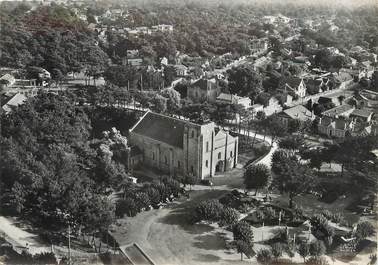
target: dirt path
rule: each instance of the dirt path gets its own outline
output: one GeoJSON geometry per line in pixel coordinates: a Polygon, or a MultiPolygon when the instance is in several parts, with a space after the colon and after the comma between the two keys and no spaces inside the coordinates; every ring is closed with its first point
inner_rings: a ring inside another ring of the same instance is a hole
{"type": "Polygon", "coordinates": [[[11,218],[7,218],[0,215],[0,230],[5,236],[14,246],[17,249],[21,251],[27,249],[32,254],[44,252],[52,250],[48,245],[41,244],[38,240],[38,235],[29,232],[25,229],[21,228],[17,225],[17,221],[11,218]]]}

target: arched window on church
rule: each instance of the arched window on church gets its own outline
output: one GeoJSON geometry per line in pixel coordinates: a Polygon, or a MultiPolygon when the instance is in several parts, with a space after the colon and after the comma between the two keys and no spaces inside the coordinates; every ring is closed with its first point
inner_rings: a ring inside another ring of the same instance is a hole
{"type": "Polygon", "coordinates": [[[166,156],[164,157],[165,159],[165,164],[168,164],[168,161],[166,156]]]}
{"type": "Polygon", "coordinates": [[[194,138],[195,136],[195,134],[194,129],[191,134],[191,138],[194,138]]]}

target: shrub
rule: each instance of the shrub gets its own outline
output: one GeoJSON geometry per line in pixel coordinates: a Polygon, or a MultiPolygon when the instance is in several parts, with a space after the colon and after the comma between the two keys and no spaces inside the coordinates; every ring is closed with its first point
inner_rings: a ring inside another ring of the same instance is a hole
{"type": "Polygon", "coordinates": [[[321,213],[323,216],[329,220],[331,220],[332,214],[329,210],[323,210],[321,213]]]}
{"type": "Polygon", "coordinates": [[[358,241],[360,241],[370,236],[374,235],[375,232],[374,227],[370,222],[366,221],[360,223],[358,223],[356,228],[355,235],[358,241]]]}
{"type": "Polygon", "coordinates": [[[240,205],[238,209],[241,213],[248,213],[250,210],[250,206],[248,204],[244,203],[240,205]]]}
{"type": "Polygon", "coordinates": [[[253,250],[251,244],[247,242],[240,240],[238,240],[234,242],[237,252],[241,254],[241,260],[243,260],[243,254],[245,254],[248,258],[252,257],[253,253],[253,250]]]}
{"type": "Polygon", "coordinates": [[[181,190],[180,186],[180,182],[170,177],[165,177],[160,180],[164,183],[167,188],[169,192],[169,195],[173,195],[177,198],[181,190]]]}
{"type": "Polygon", "coordinates": [[[130,198],[126,198],[118,201],[116,205],[115,215],[118,217],[124,217],[125,213],[128,216],[135,216],[139,211],[140,210],[134,200],[135,199],[130,198]]]}
{"type": "Polygon", "coordinates": [[[215,221],[215,222],[220,220],[221,215],[223,211],[223,205],[217,200],[208,200],[200,203],[195,209],[195,216],[198,220],[215,221]]]}
{"type": "Polygon", "coordinates": [[[274,243],[271,247],[271,252],[274,258],[276,258],[276,259],[282,256],[283,252],[283,247],[281,243],[274,243]]]}
{"type": "Polygon", "coordinates": [[[239,217],[239,213],[234,209],[232,208],[226,207],[222,209],[219,225],[222,226],[226,226],[233,225],[238,222],[239,217]]]}
{"type": "Polygon", "coordinates": [[[322,215],[314,215],[311,219],[312,230],[314,234],[318,239],[325,240],[327,243],[327,245],[331,245],[335,234],[334,228],[329,225],[327,219],[322,215]]]}
{"type": "Polygon", "coordinates": [[[279,230],[275,231],[274,239],[278,241],[283,243],[287,243],[288,241],[288,236],[286,231],[287,230],[283,228],[281,229],[277,229],[279,230]]]}
{"type": "Polygon", "coordinates": [[[135,197],[137,204],[140,209],[144,208],[146,209],[150,206],[151,202],[148,194],[144,192],[137,192],[135,195],[135,197]]]}
{"type": "Polygon", "coordinates": [[[377,260],[377,254],[371,254],[369,258],[370,258],[370,262],[369,265],[373,265],[376,264],[377,260]]]}
{"type": "Polygon", "coordinates": [[[275,210],[271,207],[267,207],[263,209],[265,210],[264,211],[265,219],[268,220],[272,220],[276,218],[276,214],[275,210]]]}
{"type": "Polygon", "coordinates": [[[160,197],[159,202],[166,202],[167,199],[170,195],[170,190],[168,186],[163,183],[153,183],[151,186],[156,189],[159,193],[160,197]]]}
{"type": "Polygon", "coordinates": [[[298,252],[300,255],[304,260],[305,262],[306,256],[307,258],[310,254],[310,248],[309,244],[305,243],[307,242],[303,242],[299,245],[298,252]]]}
{"type": "Polygon", "coordinates": [[[287,245],[286,252],[289,257],[292,258],[295,256],[295,250],[296,252],[295,246],[291,245],[287,245]]]}
{"type": "Polygon", "coordinates": [[[49,252],[42,252],[44,253],[35,254],[33,257],[34,263],[39,264],[58,264],[58,263],[54,254],[55,253],[49,252]]]}
{"type": "Polygon", "coordinates": [[[340,223],[342,219],[342,217],[341,213],[333,213],[327,210],[323,210],[321,214],[327,219],[335,223],[340,223]]]}
{"type": "Polygon", "coordinates": [[[255,213],[257,219],[261,222],[265,220],[265,214],[263,210],[259,209],[257,209],[255,213]]]}
{"type": "Polygon", "coordinates": [[[297,206],[295,206],[295,208],[293,210],[293,218],[296,219],[302,219],[303,217],[303,213],[304,215],[303,209],[297,206]]]}
{"type": "Polygon", "coordinates": [[[159,190],[155,189],[154,187],[150,186],[151,187],[147,187],[144,191],[148,196],[151,204],[152,206],[157,207],[159,205],[160,201],[160,194],[159,190]]]}
{"type": "Polygon", "coordinates": [[[328,261],[325,258],[321,257],[310,257],[306,262],[305,264],[308,265],[329,265],[328,261]]]}
{"type": "Polygon", "coordinates": [[[256,258],[259,263],[264,264],[266,265],[271,264],[272,258],[272,254],[270,250],[266,249],[261,249],[263,250],[258,251],[256,258]]]}
{"type": "Polygon", "coordinates": [[[317,240],[315,241],[310,243],[309,250],[311,256],[319,257],[324,254],[325,254],[326,250],[326,248],[323,242],[324,241],[317,240]]]}
{"type": "Polygon", "coordinates": [[[253,232],[251,227],[248,223],[244,221],[240,221],[240,222],[233,225],[233,229],[232,230],[234,238],[234,240],[241,240],[248,243],[252,246],[253,244],[253,232]]]}

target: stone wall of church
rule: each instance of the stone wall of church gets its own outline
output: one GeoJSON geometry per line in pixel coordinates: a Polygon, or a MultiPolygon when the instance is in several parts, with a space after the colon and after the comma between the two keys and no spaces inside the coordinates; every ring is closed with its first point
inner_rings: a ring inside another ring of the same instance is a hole
{"type": "Polygon", "coordinates": [[[184,153],[183,149],[166,144],[147,137],[142,136],[131,131],[130,136],[130,140],[131,144],[136,145],[142,150],[143,154],[143,163],[147,165],[158,169],[170,175],[180,174],[180,175],[184,174],[184,170],[185,160],[184,153]]]}

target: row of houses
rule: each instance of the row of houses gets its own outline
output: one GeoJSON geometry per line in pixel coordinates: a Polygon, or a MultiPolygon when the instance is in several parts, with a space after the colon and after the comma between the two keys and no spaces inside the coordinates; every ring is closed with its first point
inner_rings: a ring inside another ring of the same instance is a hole
{"type": "Polygon", "coordinates": [[[375,136],[377,133],[378,126],[373,120],[374,112],[364,108],[360,109],[357,109],[353,106],[345,104],[323,112],[319,122],[318,129],[319,133],[331,137],[342,138],[348,136],[353,136],[374,134],[375,136]]]}

